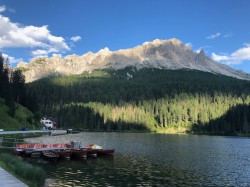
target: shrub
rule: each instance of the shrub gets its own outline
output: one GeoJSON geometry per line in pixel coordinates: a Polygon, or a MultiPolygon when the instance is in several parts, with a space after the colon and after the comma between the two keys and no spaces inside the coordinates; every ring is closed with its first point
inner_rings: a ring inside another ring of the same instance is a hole
{"type": "Polygon", "coordinates": [[[36,166],[33,166],[18,159],[12,155],[10,155],[6,153],[2,153],[1,155],[0,153],[0,160],[4,162],[9,170],[11,171],[18,176],[30,182],[35,183],[38,185],[43,184],[45,180],[46,176],[46,175],[45,171],[41,168],[36,166]]]}

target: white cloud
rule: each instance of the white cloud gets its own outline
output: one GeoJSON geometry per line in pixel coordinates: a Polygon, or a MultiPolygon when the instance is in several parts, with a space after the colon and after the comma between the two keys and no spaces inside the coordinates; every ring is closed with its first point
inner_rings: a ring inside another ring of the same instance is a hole
{"type": "Polygon", "coordinates": [[[0,8],[0,13],[3,12],[8,11],[14,13],[15,13],[15,9],[11,8],[7,8],[5,5],[1,5],[0,8]]]}
{"type": "Polygon", "coordinates": [[[39,49],[37,50],[31,51],[31,55],[35,57],[39,57],[46,56],[48,55],[48,51],[47,50],[43,50],[39,49]]]}
{"type": "Polygon", "coordinates": [[[80,39],[81,41],[81,36],[74,36],[69,39],[75,42],[79,41],[80,39]]]}
{"type": "Polygon", "coordinates": [[[220,62],[221,61],[225,61],[231,59],[226,55],[217,55],[214,53],[212,53],[212,57],[215,61],[219,61],[220,62]]]}
{"type": "Polygon", "coordinates": [[[4,5],[2,6],[0,6],[0,12],[5,12],[6,10],[6,6],[4,5]]]}
{"type": "Polygon", "coordinates": [[[6,59],[8,59],[8,61],[11,65],[12,64],[18,63],[24,60],[21,58],[16,59],[13,57],[3,53],[2,56],[6,59]]]}
{"type": "Polygon", "coordinates": [[[58,54],[54,53],[52,55],[53,57],[57,56],[61,56],[59,57],[62,58],[62,54],[58,54]]]}
{"type": "Polygon", "coordinates": [[[201,48],[198,49],[194,51],[197,53],[201,53],[199,52],[203,49],[201,48]]]}
{"type": "Polygon", "coordinates": [[[47,25],[41,27],[31,26],[21,26],[20,24],[11,22],[9,18],[4,16],[0,15],[0,48],[9,48],[13,47],[28,48],[40,48],[36,50],[31,52],[31,54],[44,53],[46,53],[43,51],[47,51],[47,53],[58,52],[62,52],[68,50],[70,50],[69,46],[67,45],[63,37],[60,37],[52,35],[48,29],[47,25]]]}
{"type": "Polygon", "coordinates": [[[233,34],[231,33],[227,33],[229,34],[225,34],[223,37],[225,38],[233,36],[233,34]]]}
{"type": "Polygon", "coordinates": [[[192,43],[186,43],[185,46],[192,48],[192,43]]]}
{"type": "Polygon", "coordinates": [[[226,64],[230,65],[231,64],[239,64],[243,62],[243,61],[250,60],[250,44],[244,44],[244,47],[237,50],[231,54],[229,55],[218,55],[214,53],[212,53],[212,58],[216,61],[226,64]]]}
{"type": "Polygon", "coordinates": [[[205,53],[208,53],[210,51],[208,49],[212,46],[206,45],[203,46],[199,47],[198,49],[194,50],[196,53],[201,53],[199,52],[203,49],[205,53]]]}
{"type": "Polygon", "coordinates": [[[11,8],[8,8],[8,11],[14,13],[16,12],[15,9],[11,8]]]}
{"type": "Polygon", "coordinates": [[[208,39],[214,39],[220,36],[222,34],[218,32],[218,33],[205,37],[208,39]]]}

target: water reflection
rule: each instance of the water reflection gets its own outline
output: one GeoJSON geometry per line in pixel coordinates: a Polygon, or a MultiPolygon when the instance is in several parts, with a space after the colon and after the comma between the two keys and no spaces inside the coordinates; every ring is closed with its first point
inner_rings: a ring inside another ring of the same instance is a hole
{"type": "Polygon", "coordinates": [[[47,172],[47,176],[50,180],[48,186],[124,186],[134,185],[145,186],[163,186],[161,185],[171,186],[250,186],[250,169],[249,165],[250,157],[250,138],[221,137],[199,136],[171,135],[147,134],[125,133],[82,133],[80,134],[52,137],[47,137],[44,139],[29,139],[29,141],[37,141],[42,143],[67,142],[71,140],[81,141],[82,144],[93,143],[99,144],[106,148],[115,148],[116,152],[114,157],[104,157],[80,159],[49,161],[41,159],[32,159],[28,158],[26,161],[44,168],[47,172]]]}

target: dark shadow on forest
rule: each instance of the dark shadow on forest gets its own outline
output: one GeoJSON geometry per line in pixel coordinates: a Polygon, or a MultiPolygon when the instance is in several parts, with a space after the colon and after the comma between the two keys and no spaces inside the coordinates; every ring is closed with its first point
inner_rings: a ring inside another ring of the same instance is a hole
{"type": "Polygon", "coordinates": [[[89,107],[79,106],[71,106],[63,109],[59,111],[56,111],[59,113],[55,113],[55,116],[59,116],[58,120],[59,124],[59,128],[71,128],[79,130],[100,131],[134,131],[132,130],[139,131],[150,131],[150,130],[145,124],[141,123],[132,123],[126,122],[119,118],[119,119],[115,121],[108,119],[105,120],[103,115],[98,114],[100,113],[95,113],[94,110],[89,107]],[[78,118],[74,117],[79,113],[78,118]],[[71,115],[74,114],[76,115],[71,115]]]}
{"type": "Polygon", "coordinates": [[[224,115],[219,118],[211,120],[207,123],[204,123],[198,122],[198,124],[193,124],[191,130],[191,131],[195,132],[199,132],[205,134],[213,134],[220,135],[218,134],[225,135],[233,135],[248,134],[250,129],[250,105],[240,104],[229,109],[224,115]]]}

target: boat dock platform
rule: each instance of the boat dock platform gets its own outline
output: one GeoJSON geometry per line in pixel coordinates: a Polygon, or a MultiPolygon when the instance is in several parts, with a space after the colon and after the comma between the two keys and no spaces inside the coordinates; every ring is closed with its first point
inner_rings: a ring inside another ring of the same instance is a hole
{"type": "Polygon", "coordinates": [[[0,176],[1,186],[4,187],[28,187],[28,186],[14,176],[7,172],[7,171],[0,167],[0,176]]]}

